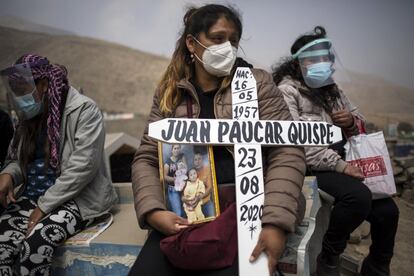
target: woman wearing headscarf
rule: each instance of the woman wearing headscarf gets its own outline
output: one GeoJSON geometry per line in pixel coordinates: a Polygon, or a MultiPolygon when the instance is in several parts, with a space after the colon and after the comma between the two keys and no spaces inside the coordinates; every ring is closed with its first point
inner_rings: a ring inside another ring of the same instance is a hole
{"type": "Polygon", "coordinates": [[[101,111],[92,100],[82,95],[69,85],[66,69],[62,66],[50,63],[47,58],[32,54],[26,54],[17,60],[14,65],[1,71],[2,79],[17,112],[19,120],[4,169],[0,173],[0,203],[7,209],[0,215],[0,264],[3,271],[25,275],[50,275],[50,266],[54,250],[66,240],[86,227],[92,219],[108,211],[117,200],[117,196],[106,171],[106,167],[103,161],[105,135],[101,111]],[[17,194],[13,190],[20,185],[17,194]]]}

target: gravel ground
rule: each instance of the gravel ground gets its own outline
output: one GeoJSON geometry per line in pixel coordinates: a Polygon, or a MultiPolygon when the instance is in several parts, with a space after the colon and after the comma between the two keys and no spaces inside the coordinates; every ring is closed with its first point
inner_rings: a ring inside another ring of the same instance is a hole
{"type": "MultiPolygon", "coordinates": [[[[391,276],[405,276],[414,275],[414,205],[407,202],[399,198],[395,198],[395,201],[399,208],[400,212],[399,224],[394,251],[394,256],[391,265],[391,276]]],[[[370,238],[362,240],[359,244],[349,244],[345,252],[352,257],[361,261],[368,254],[370,243],[370,238]]]]}

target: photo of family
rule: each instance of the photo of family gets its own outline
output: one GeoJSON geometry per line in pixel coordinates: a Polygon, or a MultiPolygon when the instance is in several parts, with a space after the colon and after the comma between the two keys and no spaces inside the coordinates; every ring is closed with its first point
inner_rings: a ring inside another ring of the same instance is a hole
{"type": "Polygon", "coordinates": [[[187,218],[190,223],[198,223],[212,220],[220,214],[216,180],[214,168],[214,161],[211,147],[207,146],[184,145],[163,143],[159,142],[159,149],[160,177],[163,186],[167,208],[182,217],[187,218]]]}

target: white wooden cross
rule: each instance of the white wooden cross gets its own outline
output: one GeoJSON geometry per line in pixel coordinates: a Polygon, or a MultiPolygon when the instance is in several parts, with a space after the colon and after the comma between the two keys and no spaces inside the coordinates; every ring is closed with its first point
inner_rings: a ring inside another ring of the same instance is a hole
{"type": "Polygon", "coordinates": [[[264,199],[264,185],[261,146],[280,146],[287,145],[310,146],[328,146],[342,140],[341,129],[333,125],[323,122],[277,121],[269,121],[259,120],[259,116],[256,80],[249,68],[238,67],[232,82],[232,100],[233,120],[219,119],[184,119],[168,118],[149,124],[149,136],[166,143],[229,145],[234,145],[236,198],[238,226],[238,241],[239,275],[243,276],[260,275],[268,275],[267,258],[262,254],[256,262],[250,263],[249,258],[257,242],[261,229],[261,221],[264,199]]]}

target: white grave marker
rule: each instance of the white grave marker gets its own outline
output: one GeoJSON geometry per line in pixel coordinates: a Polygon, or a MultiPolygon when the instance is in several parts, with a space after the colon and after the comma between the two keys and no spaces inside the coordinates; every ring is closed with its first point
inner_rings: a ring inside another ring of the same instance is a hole
{"type": "MultiPolygon", "coordinates": [[[[239,275],[268,275],[267,257],[266,259],[262,253],[259,257],[253,264],[248,261],[255,246],[256,246],[261,230],[261,218],[263,213],[264,197],[264,187],[261,144],[238,143],[234,145],[236,193],[238,240],[239,275]]],[[[259,116],[256,81],[249,68],[237,68],[236,72],[231,85],[232,89],[233,120],[259,122],[259,116]]]]}

